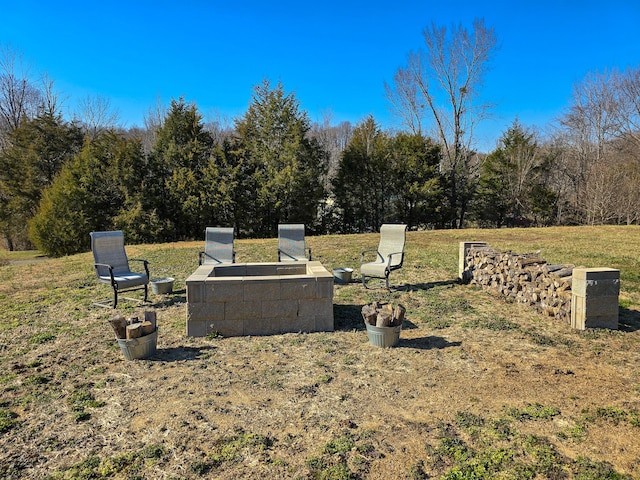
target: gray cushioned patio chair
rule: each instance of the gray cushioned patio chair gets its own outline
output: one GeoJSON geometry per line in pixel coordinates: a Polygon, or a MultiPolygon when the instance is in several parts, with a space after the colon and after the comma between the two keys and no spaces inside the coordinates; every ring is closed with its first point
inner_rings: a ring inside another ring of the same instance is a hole
{"type": "Polygon", "coordinates": [[[199,265],[208,264],[230,264],[235,262],[234,239],[234,231],[233,227],[207,227],[205,234],[205,250],[199,253],[199,265]]]}
{"type": "MultiPolygon", "coordinates": [[[[124,246],[124,235],[122,231],[104,231],[102,232],[91,232],[91,246],[94,258],[94,266],[99,282],[112,285],[113,291],[113,301],[94,302],[94,305],[105,307],[111,306],[116,309],[119,294],[137,290],[144,290],[144,302],[148,301],[149,268],[147,260],[135,259],[130,260],[142,262],[146,273],[136,273],[131,271],[124,246]]],[[[137,300],[127,297],[121,297],[130,300],[137,300]]]]}
{"type": "Polygon", "coordinates": [[[311,260],[311,249],[306,247],[305,238],[305,228],[304,224],[278,224],[278,262],[290,262],[311,260]]]}
{"type": "Polygon", "coordinates": [[[386,288],[390,290],[389,279],[389,275],[393,271],[401,268],[404,260],[404,249],[406,238],[406,225],[398,224],[383,224],[380,229],[380,238],[377,250],[365,250],[361,252],[360,269],[363,286],[367,289],[367,277],[383,278],[386,282],[386,288]],[[370,262],[365,262],[372,252],[375,252],[376,256],[375,260],[370,262]]]}

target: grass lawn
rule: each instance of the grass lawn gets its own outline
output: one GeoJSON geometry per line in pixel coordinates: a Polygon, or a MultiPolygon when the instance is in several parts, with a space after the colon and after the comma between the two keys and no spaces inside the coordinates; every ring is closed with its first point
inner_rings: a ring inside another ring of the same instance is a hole
{"type": "MultiPolygon", "coordinates": [[[[0,478],[105,479],[283,478],[288,479],[640,479],[640,226],[408,232],[405,267],[392,275],[392,282],[405,287],[400,291],[364,290],[359,282],[359,251],[377,246],[378,234],[307,237],[313,256],[327,268],[354,267],[354,282],[334,287],[335,332],[248,337],[189,338],[185,336],[186,296],[184,281],[195,269],[203,242],[127,246],[128,257],[149,259],[152,277],[175,277],[173,295],[151,295],[148,306],[123,301],[116,312],[128,316],[141,316],[145,309],[157,311],[159,334],[157,355],[147,360],[125,361],[107,321],[115,311],[91,306],[93,301],[111,297],[110,288],[95,282],[91,252],[58,259],[44,259],[35,252],[1,255],[0,267],[0,478]],[[496,248],[521,253],[537,252],[550,263],[621,269],[620,330],[575,330],[524,305],[508,303],[474,286],[457,283],[458,249],[460,241],[483,241],[496,248]],[[403,304],[408,311],[398,347],[385,349],[370,346],[359,309],[374,300],[403,304]]],[[[236,262],[276,261],[277,240],[236,240],[236,262]]]]}

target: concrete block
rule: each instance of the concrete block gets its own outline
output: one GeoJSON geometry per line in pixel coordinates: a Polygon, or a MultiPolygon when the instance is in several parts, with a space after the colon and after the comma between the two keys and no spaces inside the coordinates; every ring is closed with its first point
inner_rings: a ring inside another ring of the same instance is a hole
{"type": "Polygon", "coordinates": [[[297,318],[298,314],[298,300],[270,300],[270,301],[261,301],[261,317],[297,318]]]}
{"type": "Polygon", "coordinates": [[[334,289],[334,278],[332,274],[327,277],[318,277],[316,282],[317,286],[316,298],[326,298],[333,299],[334,289]]]}
{"type": "Polygon", "coordinates": [[[208,277],[211,273],[214,265],[201,265],[188,277],[186,281],[191,281],[189,280],[197,281],[201,281],[208,277]]]}
{"type": "Polygon", "coordinates": [[[601,297],[586,297],[573,295],[571,302],[571,326],[576,329],[583,330],[587,328],[599,328],[618,329],[619,308],[617,296],[601,297]]]}
{"type": "Polygon", "coordinates": [[[316,324],[321,325],[323,331],[333,330],[333,276],[317,261],[311,262],[255,264],[213,265],[201,266],[187,281],[187,335],[202,336],[217,332],[225,336],[278,334],[283,331],[313,331],[316,324]],[[307,314],[301,316],[301,310],[307,314]]]}
{"type": "Polygon", "coordinates": [[[276,268],[275,264],[250,263],[251,264],[246,264],[246,276],[277,276],[276,268]]]}
{"type": "Polygon", "coordinates": [[[307,303],[304,308],[304,314],[302,304],[299,308],[299,315],[303,316],[304,315],[312,314],[316,316],[330,317],[333,318],[333,302],[329,299],[316,299],[307,303]],[[306,309],[310,309],[310,311],[306,309]]]}
{"type": "Polygon", "coordinates": [[[334,319],[333,314],[331,316],[323,315],[315,315],[315,324],[314,331],[320,331],[329,332],[334,331],[334,319]]]}
{"type": "Polygon", "coordinates": [[[601,328],[618,329],[620,274],[619,270],[610,268],[574,268],[572,275],[571,323],[572,328],[583,330],[587,328],[601,328]]]}
{"type": "Polygon", "coordinates": [[[244,322],[241,320],[232,320],[226,319],[215,321],[209,320],[207,323],[207,335],[209,334],[218,333],[226,337],[237,336],[242,336],[244,333],[244,322]]]}
{"type": "Polygon", "coordinates": [[[605,267],[589,268],[580,267],[578,268],[574,268],[572,275],[574,279],[597,280],[619,280],[620,276],[620,272],[618,269],[614,269],[605,267]]]}
{"type": "Polygon", "coordinates": [[[191,319],[198,321],[207,319],[218,320],[223,320],[225,317],[225,312],[224,303],[219,302],[215,303],[188,303],[187,308],[187,322],[191,319]]]}
{"type": "Polygon", "coordinates": [[[307,332],[305,333],[313,332],[315,327],[315,317],[311,316],[312,317],[299,317],[293,318],[283,319],[282,324],[282,329],[283,333],[307,332]]]}
{"type": "Polygon", "coordinates": [[[281,318],[267,317],[265,318],[246,319],[244,323],[244,335],[273,335],[281,333],[282,329],[282,323],[281,318]]]}
{"type": "Polygon", "coordinates": [[[186,335],[194,337],[203,337],[207,335],[207,320],[199,320],[187,319],[186,326],[186,335]]]}
{"type": "Polygon", "coordinates": [[[319,274],[324,272],[328,272],[321,262],[316,260],[317,261],[311,261],[307,262],[307,270],[311,275],[311,273],[315,274],[319,274]]]}
{"type": "Polygon", "coordinates": [[[205,282],[206,302],[215,302],[242,301],[244,298],[244,282],[240,279],[225,279],[225,281],[221,281],[209,280],[205,282]]]}
{"type": "Polygon", "coordinates": [[[277,280],[278,277],[263,277],[257,278],[245,277],[244,286],[244,301],[267,300],[276,300],[280,298],[281,291],[280,284],[277,280]]]}
{"type": "Polygon", "coordinates": [[[467,282],[471,279],[470,272],[467,271],[466,259],[469,249],[473,246],[485,246],[488,244],[485,242],[475,242],[459,242],[459,268],[458,277],[462,282],[467,282]]]}
{"type": "Polygon", "coordinates": [[[618,269],[602,268],[574,268],[572,278],[572,290],[573,294],[583,296],[618,296],[620,289],[620,273],[618,269]]]}
{"type": "Polygon", "coordinates": [[[244,320],[261,318],[262,314],[262,307],[260,301],[243,301],[239,302],[225,302],[225,320],[244,320]]]}
{"type": "Polygon", "coordinates": [[[307,268],[306,263],[302,263],[286,264],[287,265],[282,264],[278,264],[275,269],[275,274],[281,276],[303,275],[307,275],[307,268]]]}
{"type": "Polygon", "coordinates": [[[212,277],[245,277],[247,268],[245,264],[236,264],[234,265],[217,265],[213,267],[212,277]]]}
{"type": "Polygon", "coordinates": [[[186,285],[187,299],[187,303],[192,303],[205,302],[205,286],[203,282],[196,282],[194,283],[187,283],[186,285]]]}
{"type": "Polygon", "coordinates": [[[280,298],[285,299],[303,299],[316,298],[317,291],[316,280],[315,278],[297,278],[281,277],[280,284],[280,298]]]}

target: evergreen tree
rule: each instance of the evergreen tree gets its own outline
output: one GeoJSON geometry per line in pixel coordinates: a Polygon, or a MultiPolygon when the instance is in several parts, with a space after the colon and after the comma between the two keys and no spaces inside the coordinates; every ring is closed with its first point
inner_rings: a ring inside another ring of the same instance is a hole
{"type": "Polygon", "coordinates": [[[310,124],[305,112],[301,111],[297,100],[293,94],[287,94],[279,82],[274,89],[266,79],[262,84],[255,87],[252,101],[243,118],[236,122],[237,140],[233,147],[234,165],[242,174],[238,189],[238,221],[241,232],[255,236],[276,236],[278,223],[304,223],[310,232],[316,229],[318,207],[325,194],[323,179],[327,172],[328,156],[315,139],[310,138],[310,124]]]}
{"type": "Polygon", "coordinates": [[[524,226],[534,223],[547,223],[552,218],[556,196],[548,185],[549,172],[551,164],[549,157],[544,155],[542,150],[539,146],[534,133],[527,130],[515,120],[502,137],[498,148],[488,156],[482,167],[474,212],[479,221],[492,223],[497,227],[504,226],[524,226]]]}
{"type": "Polygon", "coordinates": [[[162,225],[153,211],[141,210],[139,200],[145,196],[144,176],[146,171],[140,140],[128,139],[110,130],[86,143],[80,154],[67,163],[45,191],[37,213],[30,223],[30,236],[36,246],[48,255],[57,256],[81,252],[89,248],[89,232],[96,230],[123,229],[132,243],[155,239],[162,225]]]}
{"type": "Polygon", "coordinates": [[[7,147],[0,156],[0,226],[10,249],[17,247],[24,248],[28,246],[26,225],[36,212],[44,189],[49,186],[64,164],[80,151],[83,143],[83,134],[78,126],[64,121],[61,116],[50,112],[46,112],[30,120],[26,120],[8,135],[7,147]]]}
{"type": "Polygon", "coordinates": [[[393,199],[395,218],[398,222],[407,224],[409,229],[416,228],[443,227],[448,216],[443,206],[446,202],[442,185],[444,180],[439,173],[439,166],[441,159],[440,147],[429,139],[419,134],[410,134],[399,133],[390,142],[390,156],[394,180],[393,199]]]}
{"type": "Polygon", "coordinates": [[[216,189],[216,185],[204,184],[205,172],[208,168],[213,144],[210,134],[204,129],[204,125],[195,105],[185,103],[181,97],[178,101],[173,100],[162,125],[156,133],[156,140],[149,159],[150,178],[151,182],[147,185],[148,193],[155,203],[149,206],[156,211],[160,218],[173,226],[165,232],[166,240],[201,238],[205,229],[206,205],[203,198],[203,189],[216,189]]]}
{"type": "Polygon", "coordinates": [[[350,141],[342,154],[336,175],[332,182],[338,220],[338,231],[345,233],[377,231],[382,223],[389,219],[391,202],[391,194],[395,188],[391,169],[389,140],[371,116],[355,127],[350,141]]]}

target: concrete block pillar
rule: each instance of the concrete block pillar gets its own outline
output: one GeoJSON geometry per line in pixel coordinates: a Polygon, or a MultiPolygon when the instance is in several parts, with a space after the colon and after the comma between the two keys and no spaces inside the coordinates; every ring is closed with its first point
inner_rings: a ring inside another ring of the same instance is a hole
{"type": "Polygon", "coordinates": [[[469,249],[473,246],[487,246],[486,242],[460,242],[459,247],[459,272],[458,276],[459,280],[463,283],[468,283],[471,279],[471,272],[467,270],[466,259],[469,249]]]}
{"type": "Polygon", "coordinates": [[[617,329],[618,325],[620,280],[620,273],[618,269],[604,268],[575,268],[573,272],[572,281],[571,326],[576,329],[583,330],[587,328],[598,328],[617,329]]]}

